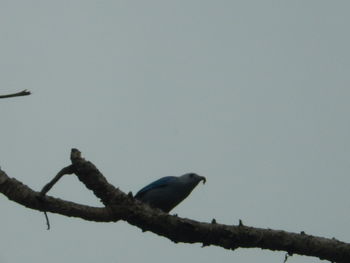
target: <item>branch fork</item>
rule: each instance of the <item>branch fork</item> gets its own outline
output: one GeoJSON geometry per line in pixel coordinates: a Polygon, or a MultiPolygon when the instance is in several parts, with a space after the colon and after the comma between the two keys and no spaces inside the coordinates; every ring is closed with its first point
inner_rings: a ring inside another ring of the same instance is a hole
{"type": "Polygon", "coordinates": [[[243,225],[242,220],[238,226],[219,224],[214,218],[210,223],[202,222],[170,215],[137,200],[130,193],[126,194],[108,182],[94,164],[82,158],[80,150],[71,149],[71,164],[64,168],[48,183],[44,186],[40,192],[36,192],[14,178],[9,178],[5,172],[0,169],[0,192],[5,195],[11,200],[29,208],[44,212],[56,213],[71,217],[78,217],[85,220],[100,222],[115,222],[123,220],[145,231],[150,231],[158,235],[163,236],[176,243],[180,242],[189,243],[200,243],[204,246],[214,245],[233,250],[237,248],[259,248],[273,250],[285,251],[290,255],[296,254],[309,256],[340,263],[350,262],[350,244],[339,241],[335,239],[330,239],[308,235],[304,232],[294,233],[278,230],[256,228],[243,225]],[[70,202],[46,195],[49,191],[63,176],[72,174],[76,175],[81,182],[102,202],[103,207],[93,207],[70,202]]]}

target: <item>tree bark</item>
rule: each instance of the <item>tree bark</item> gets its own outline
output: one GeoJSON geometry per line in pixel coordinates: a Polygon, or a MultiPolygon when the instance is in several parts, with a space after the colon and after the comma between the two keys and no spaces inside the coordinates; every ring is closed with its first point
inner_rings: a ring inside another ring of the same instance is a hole
{"type": "Polygon", "coordinates": [[[179,217],[165,213],[158,209],[152,208],[133,198],[131,193],[127,194],[110,184],[107,180],[91,162],[85,160],[77,149],[71,149],[71,160],[72,164],[62,169],[51,182],[44,186],[41,192],[36,192],[14,178],[9,178],[5,172],[0,169],[0,192],[11,200],[29,208],[45,212],[50,212],[72,217],[78,217],[85,220],[100,222],[115,222],[123,220],[145,231],[150,231],[171,240],[176,243],[180,242],[187,243],[200,243],[204,246],[214,245],[233,250],[237,248],[257,248],[284,251],[291,255],[296,254],[315,257],[321,259],[341,263],[350,262],[350,244],[339,241],[335,239],[330,239],[308,235],[304,233],[293,233],[280,230],[264,229],[245,226],[241,222],[238,226],[219,224],[213,219],[211,223],[201,222],[179,217]],[[73,174],[89,189],[93,191],[96,197],[100,199],[104,207],[92,207],[71,202],[45,195],[59,179],[66,174],[73,174]]]}

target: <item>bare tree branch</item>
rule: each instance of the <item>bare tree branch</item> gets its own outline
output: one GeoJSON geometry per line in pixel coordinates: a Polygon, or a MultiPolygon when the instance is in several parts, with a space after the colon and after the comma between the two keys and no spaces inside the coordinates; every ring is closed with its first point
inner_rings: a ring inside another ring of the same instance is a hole
{"type": "Polygon", "coordinates": [[[242,222],[237,226],[218,224],[214,218],[211,223],[198,222],[193,220],[170,215],[159,210],[150,207],[133,198],[132,194],[126,194],[111,185],[92,163],[82,158],[78,150],[72,148],[71,157],[72,165],[61,170],[50,183],[43,188],[42,192],[37,192],[13,178],[9,178],[6,173],[0,170],[0,191],[11,200],[30,208],[40,211],[46,211],[97,222],[114,222],[123,220],[145,231],[150,231],[156,234],[166,237],[174,242],[195,243],[200,243],[204,246],[214,245],[233,250],[237,248],[259,248],[273,250],[285,251],[290,255],[294,254],[305,255],[340,263],[350,262],[350,245],[341,241],[308,235],[303,232],[299,234],[278,230],[264,229],[245,226],[242,222]],[[70,174],[71,172],[75,173],[80,181],[99,198],[106,207],[90,207],[70,202],[44,195],[64,174],[70,174]]]}
{"type": "Polygon", "coordinates": [[[31,94],[31,92],[27,90],[23,90],[23,91],[11,94],[4,95],[0,95],[0,99],[3,98],[17,97],[20,96],[26,96],[31,94]]]}
{"type": "Polygon", "coordinates": [[[50,182],[43,187],[40,193],[42,196],[46,195],[46,194],[53,186],[53,185],[57,183],[59,179],[63,177],[65,175],[74,173],[73,168],[72,170],[72,165],[71,165],[62,169],[50,182]]]}

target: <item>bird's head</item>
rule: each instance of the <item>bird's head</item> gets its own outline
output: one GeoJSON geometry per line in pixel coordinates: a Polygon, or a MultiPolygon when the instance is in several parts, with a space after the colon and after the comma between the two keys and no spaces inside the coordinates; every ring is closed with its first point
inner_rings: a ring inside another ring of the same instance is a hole
{"type": "Polygon", "coordinates": [[[187,184],[191,184],[196,185],[202,180],[204,185],[206,182],[206,178],[195,173],[187,173],[179,177],[180,181],[181,181],[187,184]]]}

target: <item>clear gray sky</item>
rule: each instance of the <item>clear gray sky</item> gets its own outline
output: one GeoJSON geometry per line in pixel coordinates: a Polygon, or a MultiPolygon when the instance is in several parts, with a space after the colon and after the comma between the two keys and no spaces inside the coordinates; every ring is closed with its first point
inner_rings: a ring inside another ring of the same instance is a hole
{"type": "MultiPolygon", "coordinates": [[[[0,101],[1,132],[0,166],[11,176],[38,190],[69,162],[70,149],[77,146],[86,158],[95,163],[111,183],[125,191],[136,191],[153,180],[165,176],[196,172],[207,177],[207,184],[198,186],[189,198],[172,211],[180,216],[208,222],[214,217],[219,223],[236,224],[240,218],[247,225],[313,234],[350,242],[349,170],[350,146],[350,66],[350,1],[151,1],[4,1],[0,2],[0,93],[5,94],[27,89],[33,92],[31,96],[0,101]]],[[[52,230],[47,232],[43,214],[20,206],[0,195],[1,216],[0,263],[19,262],[150,262],[154,263],[203,262],[283,262],[284,253],[242,248],[234,252],[215,247],[201,248],[200,244],[175,244],[152,233],[143,233],[138,229],[125,223],[96,223],[50,214],[52,230]]],[[[91,193],[72,175],[64,179],[49,193],[55,197],[91,205],[101,205],[91,193]]],[[[288,263],[311,263],[319,260],[294,255],[288,263]]]]}

